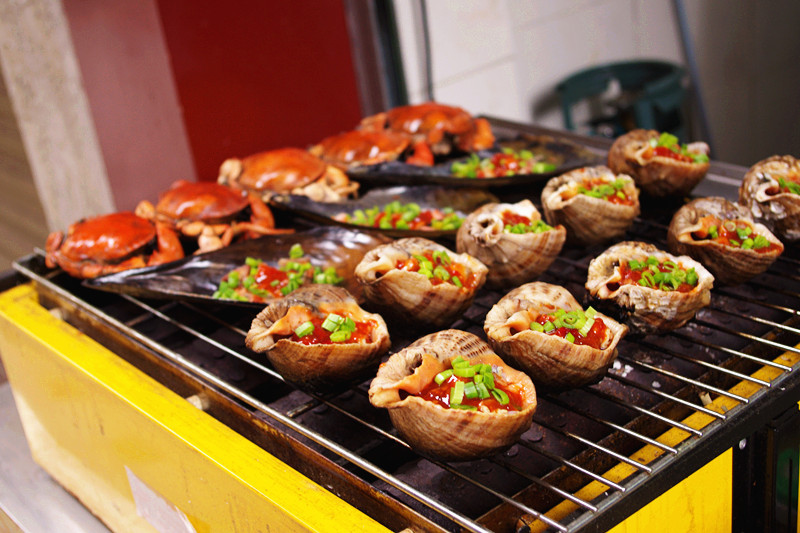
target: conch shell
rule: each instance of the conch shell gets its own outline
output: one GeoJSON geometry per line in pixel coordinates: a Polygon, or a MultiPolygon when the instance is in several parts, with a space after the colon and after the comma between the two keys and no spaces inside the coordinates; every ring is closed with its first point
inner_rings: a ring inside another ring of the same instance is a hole
{"type": "Polygon", "coordinates": [[[797,182],[800,177],[800,160],[790,155],[779,156],[775,155],[761,161],[752,166],[747,172],[739,189],[739,203],[749,209],[753,217],[768,226],[774,232],[783,238],[792,241],[800,239],[800,195],[781,191],[779,185],[779,178],[797,182]]]}
{"type": "Polygon", "coordinates": [[[601,313],[594,315],[604,322],[607,331],[599,349],[586,345],[578,345],[558,336],[532,330],[528,325],[541,314],[550,314],[559,309],[570,311],[582,309],[580,304],[568,290],[562,287],[542,282],[532,282],[514,289],[499,300],[487,314],[484,327],[489,343],[496,352],[526,372],[536,385],[554,389],[577,387],[600,380],[617,355],[617,345],[628,330],[626,326],[601,313]]]}
{"type": "MultiPolygon", "coordinates": [[[[668,157],[654,155],[647,157],[651,152],[650,139],[657,139],[661,134],[655,130],[635,129],[617,138],[611,146],[608,156],[608,167],[617,174],[627,174],[633,177],[638,187],[646,193],[654,197],[681,196],[687,195],[705,176],[709,168],[709,163],[685,162],[668,157]]],[[[705,142],[695,142],[686,146],[690,152],[708,154],[710,150],[705,142]]]]}
{"type": "Polygon", "coordinates": [[[507,211],[526,217],[533,222],[541,219],[541,215],[530,200],[526,199],[513,204],[505,203],[487,203],[471,213],[464,221],[459,229],[456,238],[457,252],[466,253],[478,259],[490,269],[486,279],[486,286],[490,288],[498,288],[515,286],[535,279],[547,269],[559,254],[565,241],[566,232],[563,226],[556,226],[551,230],[538,233],[512,233],[504,230],[503,213],[507,211]]]}
{"type": "Polygon", "coordinates": [[[381,366],[369,389],[369,400],[375,407],[387,408],[393,425],[412,447],[436,459],[461,461],[490,456],[510,446],[530,427],[537,402],[535,387],[527,375],[506,365],[483,340],[468,332],[451,329],[426,335],[392,356],[381,366]],[[459,356],[473,363],[492,364],[495,382],[519,393],[523,401],[521,411],[500,411],[490,412],[449,409],[415,395],[434,380],[436,374],[450,367],[451,360],[459,356]]]}
{"type": "Polygon", "coordinates": [[[580,168],[550,179],[542,191],[541,199],[545,218],[550,225],[562,224],[567,230],[567,240],[578,244],[589,245],[608,241],[623,236],[640,212],[639,193],[632,178],[625,174],[616,175],[606,165],[580,168]],[[626,205],[578,193],[578,188],[590,180],[610,184],[617,179],[625,180],[621,190],[633,204],[626,205]]]}
{"type": "Polygon", "coordinates": [[[616,305],[608,307],[619,311],[632,331],[643,333],[661,332],[678,328],[694,317],[697,311],[710,303],[710,291],[713,287],[714,277],[703,265],[687,256],[675,256],[663,251],[648,243],[632,241],[627,241],[613,245],[589,263],[588,277],[585,287],[598,306],[606,302],[612,302],[616,305]],[[697,284],[690,292],[664,291],[639,285],[621,284],[620,263],[631,260],[644,261],[651,255],[660,261],[669,260],[681,265],[685,268],[694,268],[698,278],[697,284]]]}
{"type": "Polygon", "coordinates": [[[698,198],[681,207],[674,215],[669,227],[667,240],[669,249],[674,253],[688,255],[701,262],[721,284],[735,284],[743,282],[768,269],[783,251],[783,244],[763,225],[753,221],[747,209],[721,197],[698,198]],[[713,240],[694,237],[696,232],[705,231],[706,227],[701,219],[709,215],[723,223],[727,222],[745,221],[755,234],[763,236],[772,246],[761,251],[731,246],[713,240]]]}
{"type": "Polygon", "coordinates": [[[476,292],[485,282],[488,269],[483,263],[468,254],[457,254],[430,240],[418,237],[409,237],[379,246],[367,252],[354,271],[356,278],[363,287],[366,300],[388,318],[392,317],[400,322],[411,323],[420,328],[433,329],[450,326],[471,305],[476,292]],[[404,261],[429,251],[447,254],[454,263],[464,267],[466,274],[472,281],[471,285],[457,286],[448,282],[433,285],[424,274],[396,268],[398,261],[404,261]]]}
{"type": "Polygon", "coordinates": [[[299,288],[283,298],[273,301],[255,317],[245,340],[247,347],[256,352],[265,353],[275,370],[288,380],[297,384],[315,387],[322,387],[352,380],[361,376],[379,364],[381,358],[390,348],[390,338],[386,324],[380,315],[367,312],[359,307],[352,295],[345,289],[329,285],[317,284],[299,288]],[[323,319],[330,313],[347,314],[356,322],[372,321],[372,327],[366,342],[319,344],[305,345],[288,339],[298,326],[315,315],[323,319]]]}

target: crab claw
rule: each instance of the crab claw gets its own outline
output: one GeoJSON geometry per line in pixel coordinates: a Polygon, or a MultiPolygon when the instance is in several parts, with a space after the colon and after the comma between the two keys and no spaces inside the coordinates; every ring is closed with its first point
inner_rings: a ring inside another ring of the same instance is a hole
{"type": "Polygon", "coordinates": [[[157,250],[148,258],[147,266],[160,264],[180,259],[184,257],[184,251],[179,238],[175,231],[171,229],[168,225],[161,222],[156,222],[157,250]]]}
{"type": "Polygon", "coordinates": [[[484,118],[478,118],[473,121],[473,129],[470,134],[462,136],[459,143],[459,148],[463,151],[475,151],[489,149],[494,145],[495,137],[491,129],[490,123],[484,118]]]}
{"type": "Polygon", "coordinates": [[[55,268],[58,264],[54,253],[59,249],[64,240],[64,233],[61,231],[56,231],[49,234],[46,240],[45,248],[46,252],[45,263],[48,268],[55,268]]]}
{"type": "Polygon", "coordinates": [[[422,166],[432,166],[434,162],[434,156],[428,143],[424,141],[421,141],[414,144],[410,156],[407,157],[405,162],[408,164],[422,166]]]}

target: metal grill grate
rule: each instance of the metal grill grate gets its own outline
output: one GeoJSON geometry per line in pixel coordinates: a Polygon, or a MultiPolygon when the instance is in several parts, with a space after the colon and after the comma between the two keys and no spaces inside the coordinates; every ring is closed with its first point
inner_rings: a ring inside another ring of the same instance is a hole
{"type": "MultiPolygon", "coordinates": [[[[368,381],[326,396],[300,391],[285,383],[264,359],[246,349],[243,340],[253,315],[250,310],[226,307],[205,309],[189,303],[141,300],[87,289],[62,273],[46,270],[40,253],[22,259],[14,265],[21,274],[35,280],[48,305],[79,309],[66,315],[84,330],[88,322],[98,322],[119,333],[150,356],[178,369],[215,395],[224,396],[256,424],[248,436],[272,427],[287,443],[265,447],[291,464],[291,453],[280,455],[285,447],[308,449],[294,466],[368,512],[384,508],[392,509],[391,526],[410,521],[421,531],[512,531],[537,519],[552,531],[599,530],[617,522],[758,427],[764,419],[797,402],[800,331],[800,278],[796,274],[800,261],[791,249],[768,271],[747,284],[713,289],[711,305],[684,327],[669,334],[626,338],[620,343],[618,360],[602,382],[575,390],[541,396],[533,425],[511,449],[490,459],[464,463],[443,463],[418,455],[397,437],[385,412],[371,407],[367,397],[368,381]],[[331,471],[343,471],[350,480],[364,487],[351,493],[328,478],[331,471]],[[372,505],[360,499],[365,493],[379,504],[372,505]],[[309,457],[318,457],[311,466],[301,464],[309,457]],[[544,516],[558,505],[558,513],[544,516]]],[[[566,250],[541,280],[563,285],[581,299],[588,262],[605,247],[566,250]]],[[[482,291],[464,317],[452,326],[483,336],[483,318],[502,293],[482,291]]],[[[666,221],[655,216],[639,219],[628,237],[664,246],[666,221]]],[[[392,339],[395,352],[415,339],[392,339]]],[[[228,421],[222,410],[203,405],[212,414],[228,421]]]]}

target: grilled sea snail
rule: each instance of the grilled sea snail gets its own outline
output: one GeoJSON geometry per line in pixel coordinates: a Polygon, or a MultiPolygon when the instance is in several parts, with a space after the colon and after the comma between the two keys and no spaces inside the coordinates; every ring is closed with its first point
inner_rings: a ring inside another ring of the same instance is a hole
{"type": "Polygon", "coordinates": [[[535,387],[527,375],[506,365],[483,340],[468,332],[450,329],[425,336],[390,357],[380,368],[369,389],[369,400],[375,407],[387,408],[393,425],[412,447],[436,459],[461,461],[490,456],[512,445],[530,426],[537,403],[535,387]]]}
{"type": "Polygon", "coordinates": [[[247,347],[256,352],[265,353],[276,371],[289,381],[302,385],[325,386],[348,381],[359,377],[378,364],[382,355],[388,351],[390,344],[389,332],[382,317],[361,309],[349,292],[342,288],[328,285],[311,285],[294,290],[289,296],[273,301],[255,317],[245,340],[247,347]]]}
{"type": "Polygon", "coordinates": [[[585,311],[571,293],[563,287],[542,282],[532,282],[514,289],[498,301],[487,314],[484,327],[489,343],[496,352],[526,372],[537,386],[560,389],[580,386],[600,380],[617,355],[616,346],[629,328],[589,307],[585,311]]]}
{"type": "Polygon", "coordinates": [[[687,194],[703,179],[709,168],[709,146],[703,142],[697,142],[686,145],[680,144],[675,136],[653,130],[636,129],[625,134],[616,139],[609,150],[608,159],[608,167],[617,174],[627,174],[633,177],[638,187],[646,193],[654,197],[683,196],[687,194]]]}
{"type": "Polygon", "coordinates": [[[489,269],[486,280],[487,287],[495,288],[515,286],[534,279],[545,271],[559,254],[565,241],[566,232],[563,226],[552,227],[543,222],[538,211],[531,201],[526,199],[513,204],[505,203],[494,203],[486,204],[470,214],[464,221],[458,231],[456,240],[458,252],[468,254],[484,263],[489,269]]]}
{"type": "Polygon", "coordinates": [[[732,284],[741,283],[766,270],[784,250],[783,244],[762,224],[754,223],[747,209],[720,197],[694,199],[678,210],[673,217],[669,228],[667,242],[672,253],[688,255],[701,262],[714,276],[721,283],[732,284]]]}
{"type": "Polygon", "coordinates": [[[800,239],[800,160],[792,156],[772,156],[757,163],[748,170],[739,189],[739,203],[747,208],[755,219],[765,224],[780,237],[792,241],[800,239]]]}
{"type": "Polygon", "coordinates": [[[399,239],[392,243],[381,245],[367,252],[355,269],[355,276],[363,287],[366,300],[388,318],[429,329],[446,327],[459,318],[472,302],[476,291],[484,285],[488,269],[483,263],[468,254],[457,254],[434,242],[423,238],[412,237],[399,239]]]}
{"type": "Polygon", "coordinates": [[[642,333],[651,333],[675,329],[683,325],[694,316],[697,311],[710,303],[710,292],[715,278],[703,265],[687,256],[674,256],[647,243],[631,241],[625,241],[614,245],[590,262],[585,287],[598,306],[611,303],[608,307],[620,313],[631,330],[642,333]]]}
{"type": "Polygon", "coordinates": [[[615,175],[608,167],[602,166],[580,168],[550,179],[544,188],[541,196],[544,215],[550,225],[562,224],[567,228],[567,241],[585,245],[604,242],[624,235],[640,212],[639,193],[632,178],[626,174],[615,175]]]}

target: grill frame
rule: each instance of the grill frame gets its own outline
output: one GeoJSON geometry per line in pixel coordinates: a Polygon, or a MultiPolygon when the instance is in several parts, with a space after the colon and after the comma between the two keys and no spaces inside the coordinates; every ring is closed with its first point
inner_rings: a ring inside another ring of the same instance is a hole
{"type": "MultiPolygon", "coordinates": [[[[389,508],[394,515],[390,520],[393,525],[408,521],[426,530],[437,531],[437,524],[415,508],[404,511],[405,503],[381,502],[390,489],[357,487],[364,474],[354,474],[351,469],[364,471],[413,499],[421,496],[415,488],[380,469],[374,471],[371,463],[360,456],[352,457],[349,450],[339,450],[339,444],[323,436],[322,443],[315,432],[304,426],[298,427],[293,420],[317,409],[315,405],[294,407],[289,417],[248,398],[248,394],[224,381],[152,338],[139,335],[134,328],[163,313],[161,307],[193,308],[190,304],[158,302],[158,308],[147,308],[152,303],[122,296],[126,302],[145,311],[146,318],[133,317],[125,324],[53,282],[53,273],[41,269],[41,254],[35,254],[15,262],[15,268],[21,277],[35,280],[45,303],[65,309],[66,319],[86,331],[99,327],[106,332],[102,342],[114,344],[123,357],[129,358],[149,374],[167,381],[182,381],[187,395],[211,403],[204,408],[224,419],[242,402],[270,418],[272,423],[238,430],[257,440],[256,431],[268,426],[286,442],[264,445],[267,450],[279,456],[288,456],[287,450],[296,451],[308,447],[302,458],[311,461],[306,469],[301,463],[291,464],[311,477],[329,483],[346,501],[356,500],[366,492],[376,501],[361,505],[369,515],[389,508]],[[325,452],[333,452],[350,464],[343,466],[327,458],[325,452]],[[325,449],[321,452],[306,444],[304,438],[325,449]],[[317,468],[325,459],[331,462],[319,473],[317,468]]],[[[699,435],[665,451],[664,455],[640,470],[596,503],[579,503],[585,510],[572,515],[566,524],[553,524],[556,531],[603,531],[616,524],[715,457],[763,427],[764,423],[797,406],[800,395],[800,379],[796,363],[768,386],[763,386],[747,400],[701,430],[699,435]]],[[[730,188],[743,173],[743,169],[714,162],[709,179],[697,188],[698,195],[719,194],[720,189],[730,188]]],[[[607,142],[492,119],[493,126],[500,136],[504,131],[546,134],[569,138],[601,153],[608,147],[607,142]]],[[[451,514],[447,504],[440,509],[438,503],[432,506],[456,526],[472,531],[490,531],[477,523],[481,518],[464,520],[459,513],[451,514]]],[[[535,424],[553,433],[560,433],[568,440],[573,432],[537,418],[535,424]]],[[[277,380],[281,379],[267,365],[245,355],[246,363],[277,380]]],[[[560,258],[561,264],[577,268],[584,266],[586,257],[576,258],[560,258]]],[[[394,446],[404,446],[391,432],[383,429],[379,436],[394,446]]],[[[534,476],[529,482],[549,490],[551,484],[545,476],[534,476]]],[[[445,473],[461,475],[460,465],[438,465],[445,473]]],[[[231,353],[229,345],[214,346],[229,356],[237,357],[243,353],[231,353]]],[[[549,510],[521,507],[519,512],[535,514],[549,510]]],[[[312,398],[312,402],[327,402],[328,409],[338,409],[329,399],[312,398]]],[[[560,464],[569,468],[575,457],[560,457],[560,464]]],[[[659,366],[644,362],[647,371],[660,373],[659,366]]],[[[797,321],[799,313],[795,307],[785,313],[797,321]]],[[[473,328],[479,323],[480,313],[475,313],[471,320],[473,328]]],[[[352,394],[364,395],[362,383],[352,394]]],[[[564,403],[559,394],[552,404],[564,403]]],[[[629,458],[624,455],[613,459],[625,462],[629,458]]],[[[636,362],[631,358],[622,357],[626,364],[636,362]]],[[[658,391],[654,389],[646,393],[656,395],[658,391]]],[[[760,338],[746,340],[761,343],[760,338]]],[[[692,410],[704,412],[695,405],[692,410]]],[[[107,298],[94,293],[101,300],[107,298]]],[[[574,284],[578,279],[567,279],[574,284]]],[[[614,429],[624,433],[626,429],[614,429]]]]}

